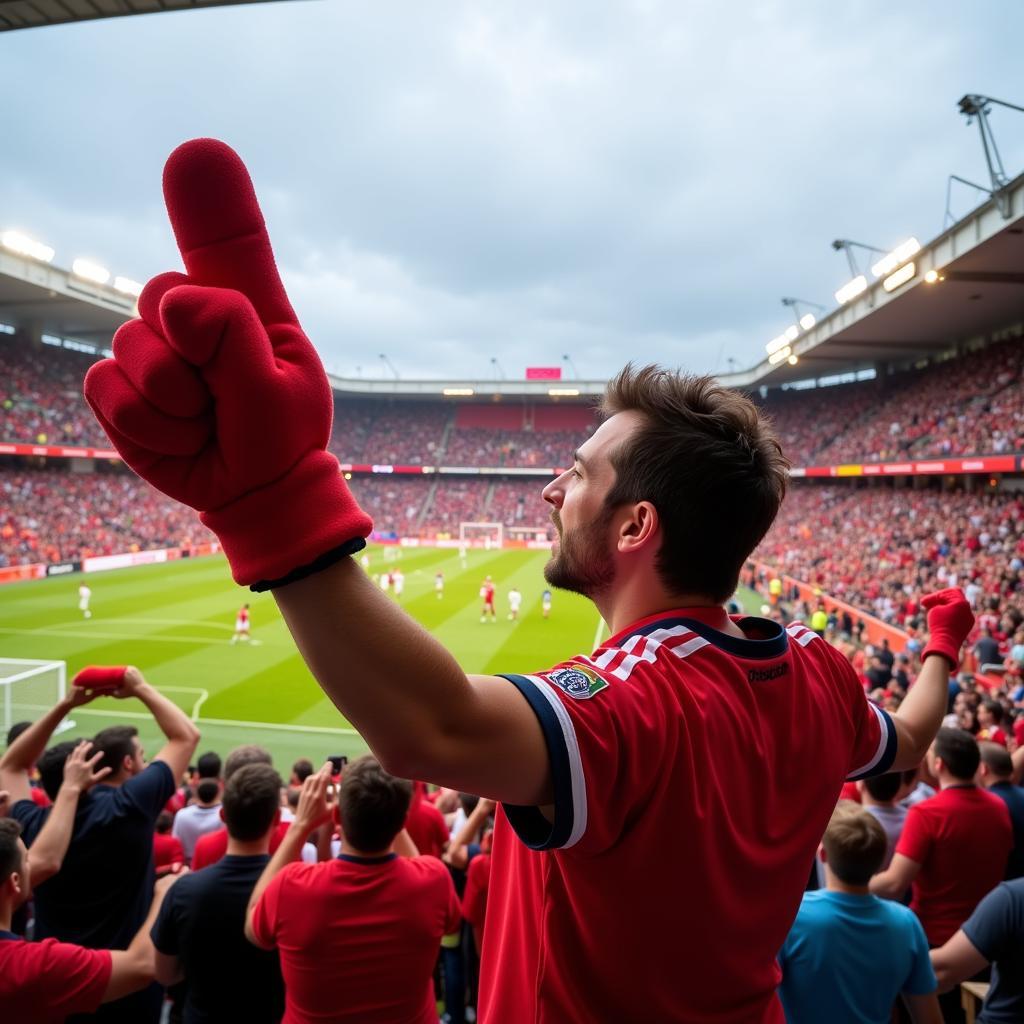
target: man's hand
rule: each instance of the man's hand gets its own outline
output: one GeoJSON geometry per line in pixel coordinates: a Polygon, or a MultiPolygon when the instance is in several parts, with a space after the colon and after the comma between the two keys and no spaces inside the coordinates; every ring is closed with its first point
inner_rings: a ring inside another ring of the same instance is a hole
{"type": "Polygon", "coordinates": [[[189,873],[189,867],[182,865],[176,872],[165,874],[158,878],[154,885],[154,899],[161,899],[165,896],[167,891],[181,878],[189,873]]]}
{"type": "Polygon", "coordinates": [[[329,820],[333,811],[328,792],[331,781],[333,768],[332,764],[328,760],[320,770],[307,778],[303,784],[294,821],[295,828],[307,835],[315,828],[329,820]]]}
{"type": "Polygon", "coordinates": [[[188,276],[169,272],[150,281],[139,298],[140,318],[121,327],[113,339],[114,358],[95,363],[85,378],[85,395],[104,430],[127,464],[158,489],[201,512],[201,519],[221,540],[236,582],[262,589],[317,569],[363,547],[372,524],[349,493],[336,459],[327,452],[334,406],[329,381],[285,294],[249,175],[238,156],[222,142],[202,138],[183,144],[169,157],[164,174],[164,199],[188,276]]]}
{"type": "Polygon", "coordinates": [[[79,794],[84,792],[108,776],[112,772],[109,766],[97,770],[96,766],[103,756],[102,750],[90,756],[92,745],[91,741],[81,740],[66,759],[64,765],[62,786],[74,790],[79,794]]]}
{"type": "Polygon", "coordinates": [[[72,686],[66,698],[69,710],[82,706],[91,702],[100,696],[106,695],[103,691],[90,689],[77,686],[72,686]]]}
{"type": "Polygon", "coordinates": [[[139,669],[134,666],[126,666],[121,686],[111,692],[110,695],[117,699],[125,699],[137,696],[139,688],[146,685],[147,681],[139,669]]]}
{"type": "Polygon", "coordinates": [[[922,600],[922,605],[927,611],[927,621],[930,639],[921,656],[922,662],[929,654],[940,654],[949,661],[954,672],[958,669],[960,650],[975,624],[975,617],[963,592],[957,588],[950,588],[927,595],[922,600]]]}

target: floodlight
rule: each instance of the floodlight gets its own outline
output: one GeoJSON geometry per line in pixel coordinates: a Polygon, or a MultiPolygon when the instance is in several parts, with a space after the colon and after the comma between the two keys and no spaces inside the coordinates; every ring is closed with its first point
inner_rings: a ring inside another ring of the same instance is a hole
{"type": "Polygon", "coordinates": [[[801,317],[799,322],[800,326],[803,330],[809,330],[814,327],[816,323],[816,317],[812,314],[808,313],[801,317]]]}
{"type": "Polygon", "coordinates": [[[788,358],[787,362],[792,366],[797,365],[798,361],[798,356],[792,353],[788,358]]]}
{"type": "Polygon", "coordinates": [[[873,275],[877,278],[883,277],[890,273],[917,253],[921,249],[921,245],[916,238],[912,237],[898,246],[892,251],[877,262],[871,268],[873,275]]]}
{"type": "Polygon", "coordinates": [[[454,387],[447,387],[443,389],[443,395],[451,397],[462,396],[472,396],[476,393],[473,388],[454,387]]]}
{"type": "Polygon", "coordinates": [[[772,353],[769,357],[768,361],[770,365],[774,366],[786,360],[792,355],[792,348],[788,345],[772,353]]]}
{"type": "Polygon", "coordinates": [[[72,273],[76,276],[94,283],[102,285],[106,284],[110,277],[110,271],[98,264],[89,260],[79,258],[72,263],[72,273]]]}
{"type": "Polygon", "coordinates": [[[788,341],[795,341],[799,334],[799,329],[797,325],[792,325],[784,331],[784,335],[788,341]]]}
{"type": "Polygon", "coordinates": [[[859,275],[835,292],[835,299],[841,305],[847,303],[861,294],[867,289],[867,281],[865,275],[859,275]]]}
{"type": "Polygon", "coordinates": [[[114,280],[113,285],[114,289],[132,297],[138,298],[144,288],[142,284],[126,277],[118,276],[114,280]]]}
{"type": "Polygon", "coordinates": [[[883,283],[883,287],[887,292],[891,292],[898,288],[913,278],[916,274],[916,263],[910,262],[901,267],[885,279],[883,283]]]}
{"type": "Polygon", "coordinates": [[[55,255],[55,249],[36,241],[18,231],[11,230],[0,234],[0,244],[6,249],[19,255],[30,257],[41,262],[50,263],[55,255]]]}
{"type": "Polygon", "coordinates": [[[925,274],[924,279],[929,284],[937,282],[940,278],[939,279],[939,274],[935,269],[930,270],[925,274]]]}
{"type": "Polygon", "coordinates": [[[573,388],[550,388],[548,391],[548,395],[552,397],[574,397],[579,395],[580,393],[579,389],[573,388]]]}

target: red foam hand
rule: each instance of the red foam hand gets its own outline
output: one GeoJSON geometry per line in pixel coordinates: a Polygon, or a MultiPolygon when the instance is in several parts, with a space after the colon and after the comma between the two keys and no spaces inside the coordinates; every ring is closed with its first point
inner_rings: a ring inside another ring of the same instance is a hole
{"type": "Polygon", "coordinates": [[[975,617],[963,592],[957,588],[950,588],[924,596],[921,603],[927,611],[927,621],[930,639],[922,654],[922,660],[930,654],[939,654],[949,660],[953,671],[958,670],[960,650],[974,627],[975,617]]]}
{"type": "Polygon", "coordinates": [[[113,691],[119,689],[123,683],[126,670],[126,666],[87,666],[78,672],[73,680],[73,686],[90,690],[113,691]]]}
{"type": "Polygon", "coordinates": [[[162,274],[148,283],[139,300],[140,318],[121,327],[113,339],[114,358],[93,365],[86,377],[84,394],[102,426],[128,465],[158,489],[200,511],[202,521],[219,536],[237,582],[262,589],[308,571],[362,545],[373,525],[349,492],[335,458],[326,451],[333,417],[333,396],[319,357],[298,323],[279,276],[261,212],[247,170],[233,150],[217,140],[201,139],[183,144],[171,154],[164,171],[164,193],[169,216],[187,272],[162,274]]]}

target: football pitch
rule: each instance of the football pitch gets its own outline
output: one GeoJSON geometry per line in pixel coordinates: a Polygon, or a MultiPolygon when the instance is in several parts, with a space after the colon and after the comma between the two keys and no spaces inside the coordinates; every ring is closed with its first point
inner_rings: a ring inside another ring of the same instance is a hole
{"type": "MultiPolygon", "coordinates": [[[[260,743],[271,750],[282,773],[298,757],[308,757],[318,764],[327,754],[357,755],[367,747],[323,694],[298,655],[272,596],[235,587],[224,559],[215,557],[14,584],[0,588],[0,658],[66,661],[68,680],[86,664],[135,664],[147,679],[196,719],[203,735],[198,751],[215,750],[222,755],[242,743],[260,743]],[[236,612],[243,602],[251,603],[252,643],[231,644],[236,612]],[[78,585],[84,580],[92,588],[91,619],[78,610],[78,585]]],[[[400,604],[454,654],[469,673],[522,672],[546,668],[577,653],[589,653],[607,632],[591,602],[573,595],[555,591],[550,619],[540,613],[547,551],[469,550],[465,570],[456,550],[406,548],[395,561],[386,561],[383,547],[370,547],[370,575],[400,567],[406,578],[400,604]],[[481,624],[479,590],[487,573],[497,585],[497,623],[481,624]],[[524,595],[518,622],[508,622],[507,592],[514,585],[524,595]],[[445,575],[444,595],[438,600],[433,581],[438,570],[445,575]]],[[[73,711],[74,724],[60,739],[88,736],[110,724],[135,724],[148,755],[157,750],[162,737],[144,708],[135,701],[104,697],[73,711]]],[[[32,705],[16,717],[39,717],[32,705]]]]}

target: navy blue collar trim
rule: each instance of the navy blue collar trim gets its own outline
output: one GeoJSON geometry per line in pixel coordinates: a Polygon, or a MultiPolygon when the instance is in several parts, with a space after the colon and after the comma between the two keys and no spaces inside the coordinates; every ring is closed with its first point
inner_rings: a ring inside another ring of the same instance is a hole
{"type": "Polygon", "coordinates": [[[23,940],[23,937],[9,931],[0,930],[0,940],[23,940]]]}
{"type": "Polygon", "coordinates": [[[396,859],[398,855],[393,852],[385,855],[374,857],[366,857],[348,854],[339,854],[337,858],[338,860],[352,863],[368,865],[377,865],[389,862],[396,859]]]}
{"type": "Polygon", "coordinates": [[[776,622],[758,617],[748,616],[738,620],[738,625],[746,631],[754,629],[765,634],[767,639],[741,639],[722,632],[709,625],[698,620],[687,618],[667,618],[646,624],[623,637],[617,646],[621,647],[629,637],[637,635],[647,636],[656,631],[681,625],[691,630],[714,646],[733,656],[749,659],[776,659],[788,653],[788,634],[785,628],[776,622]]]}

